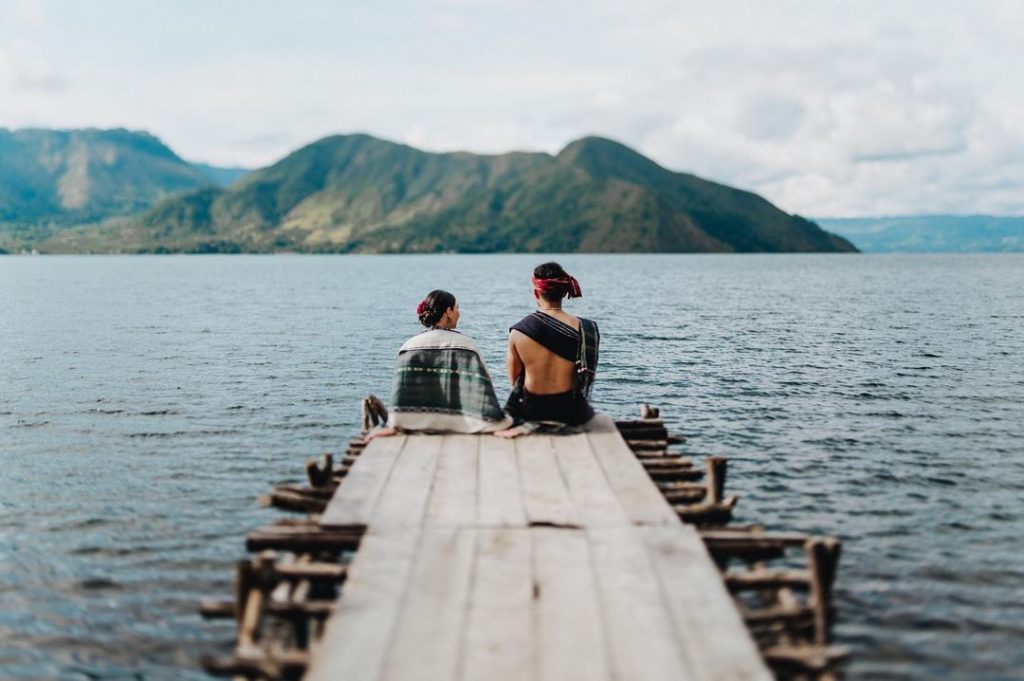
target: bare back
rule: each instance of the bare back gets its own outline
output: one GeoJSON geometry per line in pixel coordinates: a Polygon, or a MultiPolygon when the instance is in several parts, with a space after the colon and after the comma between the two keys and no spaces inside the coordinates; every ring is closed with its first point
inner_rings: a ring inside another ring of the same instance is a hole
{"type": "MultiPolygon", "coordinates": [[[[576,364],[557,355],[518,330],[514,330],[510,332],[508,351],[508,372],[511,381],[514,385],[521,372],[525,371],[524,389],[533,394],[540,395],[562,393],[573,389],[576,378],[576,364]]],[[[580,327],[579,319],[561,310],[550,313],[543,313],[579,331],[580,327]]]]}

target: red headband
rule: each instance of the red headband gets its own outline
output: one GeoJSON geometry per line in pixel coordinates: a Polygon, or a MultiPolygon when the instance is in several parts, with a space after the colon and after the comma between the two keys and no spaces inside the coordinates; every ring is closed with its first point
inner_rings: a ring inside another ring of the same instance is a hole
{"type": "Polygon", "coordinates": [[[567,274],[561,277],[548,279],[539,279],[535,277],[532,280],[535,290],[542,294],[550,292],[560,292],[565,289],[567,289],[568,298],[577,298],[582,296],[581,289],[577,280],[572,276],[567,274]]]}

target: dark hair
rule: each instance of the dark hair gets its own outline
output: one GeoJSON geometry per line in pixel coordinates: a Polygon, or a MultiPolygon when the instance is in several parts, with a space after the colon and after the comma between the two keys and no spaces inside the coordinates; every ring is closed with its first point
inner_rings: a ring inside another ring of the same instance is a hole
{"type": "MultiPolygon", "coordinates": [[[[533,277],[537,279],[555,279],[567,276],[567,274],[558,262],[546,262],[534,268],[533,277]]],[[[540,294],[543,299],[549,302],[556,303],[560,301],[566,296],[569,291],[569,287],[567,283],[566,285],[553,287],[548,291],[540,294]]]]}
{"type": "Polygon", "coordinates": [[[456,300],[453,294],[443,290],[435,290],[430,292],[420,304],[418,311],[418,317],[421,324],[427,327],[432,327],[436,325],[444,315],[446,311],[455,306],[456,300]]]}

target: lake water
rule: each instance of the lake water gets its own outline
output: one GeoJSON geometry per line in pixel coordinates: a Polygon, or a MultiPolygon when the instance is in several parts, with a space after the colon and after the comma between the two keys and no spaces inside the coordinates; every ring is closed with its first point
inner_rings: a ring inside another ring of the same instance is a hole
{"type": "MultiPolygon", "coordinates": [[[[200,679],[199,654],[227,651],[232,625],[202,622],[194,610],[199,597],[228,597],[234,561],[244,554],[244,533],[281,516],[254,501],[277,481],[301,479],[305,458],[339,448],[358,429],[358,399],[369,392],[387,396],[394,352],[416,330],[415,304],[431,288],[447,288],[459,296],[463,331],[476,339],[502,387],[505,328],[533,305],[528,276],[537,256],[0,257],[0,677],[22,679],[200,679]]],[[[835,534],[845,541],[836,590],[839,641],[855,650],[849,676],[856,679],[1024,679],[1024,256],[800,256],[563,256],[559,260],[581,280],[585,296],[569,307],[599,321],[604,336],[595,403],[618,418],[636,416],[641,401],[659,405],[670,428],[688,435],[687,452],[730,456],[728,490],[741,494],[736,523],[764,522],[770,529],[835,534]]]]}

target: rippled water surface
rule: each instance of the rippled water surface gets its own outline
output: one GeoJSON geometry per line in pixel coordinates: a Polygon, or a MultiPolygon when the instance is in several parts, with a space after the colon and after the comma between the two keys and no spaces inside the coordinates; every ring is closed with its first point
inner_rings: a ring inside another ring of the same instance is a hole
{"type": "MultiPolygon", "coordinates": [[[[394,352],[415,327],[415,304],[430,288],[449,288],[460,298],[463,331],[477,339],[497,381],[504,383],[504,329],[533,305],[528,280],[535,256],[207,257],[53,257],[0,259],[0,678],[202,679],[197,656],[226,649],[232,626],[202,622],[194,612],[198,598],[229,595],[231,574],[246,532],[279,516],[254,502],[276,481],[300,478],[306,457],[337,448],[357,430],[358,398],[369,392],[387,395],[394,352]]],[[[604,339],[596,395],[598,407],[619,417],[633,416],[643,400],[660,405],[671,427],[689,436],[689,452],[731,456],[729,488],[741,495],[737,523],[764,522],[769,528],[838,534],[844,541],[837,591],[839,641],[855,649],[849,676],[861,679],[1024,679],[1024,256],[565,256],[562,263],[580,279],[586,296],[571,308],[600,322],[604,339]]]]}

